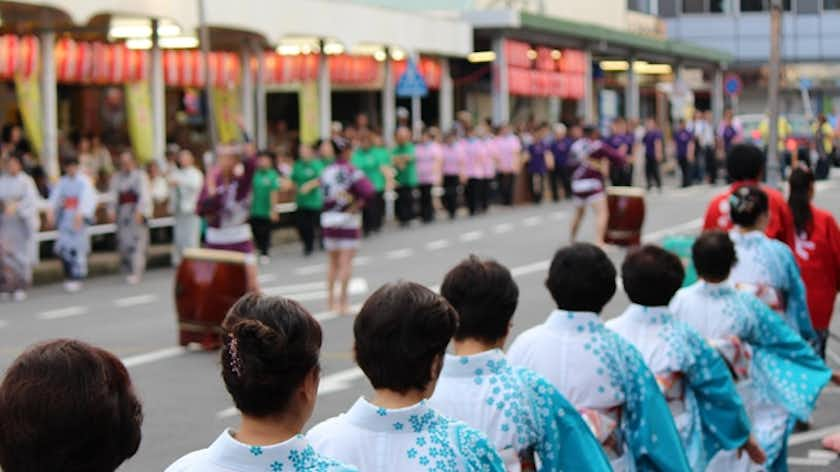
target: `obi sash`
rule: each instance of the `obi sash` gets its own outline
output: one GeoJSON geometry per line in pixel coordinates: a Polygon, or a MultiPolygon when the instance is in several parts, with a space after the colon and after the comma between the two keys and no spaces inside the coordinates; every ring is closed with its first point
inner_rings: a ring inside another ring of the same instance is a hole
{"type": "Polygon", "coordinates": [[[139,199],[137,193],[132,190],[127,191],[119,192],[118,198],[118,202],[120,205],[137,203],[139,199]]]}
{"type": "Polygon", "coordinates": [[[736,336],[729,336],[724,338],[708,340],[709,344],[719,353],[726,363],[735,381],[743,380],[749,378],[749,371],[752,358],[752,352],[750,346],[744,343],[736,336]]]}
{"type": "Polygon", "coordinates": [[[672,415],[676,417],[686,411],[684,400],[685,396],[685,381],[682,372],[670,372],[656,375],[656,380],[667,402],[672,415]]]}
{"type": "Polygon", "coordinates": [[[621,422],[622,410],[621,405],[604,410],[594,409],[585,409],[578,410],[583,419],[603,448],[609,459],[613,460],[624,456],[624,443],[619,426],[621,422]]]}
{"type": "Polygon", "coordinates": [[[68,210],[76,210],[79,205],[79,198],[75,196],[69,196],[64,198],[63,203],[63,209],[68,210]]]}
{"type": "Polygon", "coordinates": [[[787,307],[786,298],[783,291],[766,284],[740,283],[736,283],[735,286],[737,290],[752,294],[758,298],[773,310],[784,315],[787,307]]]}

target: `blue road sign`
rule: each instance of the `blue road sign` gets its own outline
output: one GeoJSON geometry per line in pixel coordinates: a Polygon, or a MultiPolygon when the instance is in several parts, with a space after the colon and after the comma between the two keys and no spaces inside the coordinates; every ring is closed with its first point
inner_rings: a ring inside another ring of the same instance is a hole
{"type": "Polygon", "coordinates": [[[813,84],[811,79],[805,78],[800,78],[799,82],[799,86],[801,89],[808,90],[812,87],[813,84]]]}
{"type": "Polygon", "coordinates": [[[399,79],[396,88],[396,94],[400,97],[425,97],[428,93],[428,87],[424,79],[413,60],[409,58],[407,64],[405,71],[399,79]]]}
{"type": "Polygon", "coordinates": [[[724,89],[727,94],[731,96],[736,96],[740,94],[743,88],[743,84],[739,76],[733,73],[730,73],[725,77],[724,82],[724,89]]]}

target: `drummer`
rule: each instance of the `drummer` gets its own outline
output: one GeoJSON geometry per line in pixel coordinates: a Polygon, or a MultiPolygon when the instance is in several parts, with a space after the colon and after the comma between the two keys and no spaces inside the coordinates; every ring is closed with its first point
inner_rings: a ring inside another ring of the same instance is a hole
{"type": "Polygon", "coordinates": [[[247,255],[246,263],[247,288],[249,292],[258,290],[256,261],[252,239],[252,233],[248,222],[251,203],[252,183],[256,165],[256,156],[250,155],[243,158],[239,158],[240,148],[229,146],[219,146],[217,153],[218,157],[216,165],[208,174],[198,202],[197,213],[207,219],[206,248],[239,252],[247,255]]]}
{"type": "Polygon", "coordinates": [[[583,136],[573,144],[570,152],[578,163],[572,174],[572,199],[575,210],[571,224],[571,243],[576,241],[581,222],[585,214],[587,206],[591,206],[596,215],[595,245],[603,246],[609,217],[605,189],[605,177],[609,175],[610,164],[620,167],[625,166],[625,158],[622,153],[599,139],[599,133],[597,128],[593,126],[585,126],[583,136]]]}

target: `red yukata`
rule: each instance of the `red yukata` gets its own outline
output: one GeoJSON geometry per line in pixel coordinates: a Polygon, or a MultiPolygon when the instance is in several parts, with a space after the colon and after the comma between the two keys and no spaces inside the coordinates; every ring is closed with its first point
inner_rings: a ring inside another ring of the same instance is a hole
{"type": "Polygon", "coordinates": [[[837,292],[840,287],[840,229],[831,213],[811,205],[813,219],[806,232],[797,235],[793,249],[806,289],[808,307],[813,325],[816,330],[828,330],[835,302],[837,292]]]}
{"type": "MultiPolygon", "coordinates": [[[[767,194],[768,198],[770,218],[765,234],[769,237],[783,242],[793,248],[795,232],[792,215],[784,196],[776,190],[765,185],[758,185],[767,194]]],[[[733,184],[730,188],[714,197],[707,208],[703,226],[703,230],[720,229],[726,231],[730,230],[733,225],[729,215],[730,208],[729,203],[729,198],[734,191],[743,186],[750,185],[756,185],[757,181],[741,181],[733,184]]]]}

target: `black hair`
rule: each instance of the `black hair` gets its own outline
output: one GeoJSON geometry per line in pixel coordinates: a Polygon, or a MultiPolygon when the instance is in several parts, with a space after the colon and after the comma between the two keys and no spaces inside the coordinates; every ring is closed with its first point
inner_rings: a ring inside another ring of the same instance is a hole
{"type": "Polygon", "coordinates": [[[765,157],[763,152],[757,147],[751,144],[736,144],[730,150],[726,157],[726,166],[729,177],[734,181],[751,180],[758,180],[764,172],[765,164],[765,157]]]}
{"type": "Polygon", "coordinates": [[[766,193],[757,186],[750,185],[740,187],[733,191],[729,198],[730,214],[731,219],[735,224],[746,228],[754,227],[760,216],[768,212],[768,198],[766,193]]]}
{"type": "Polygon", "coordinates": [[[494,260],[481,260],[472,254],[453,268],[446,274],[440,292],[459,314],[459,322],[455,337],[456,341],[473,338],[486,342],[494,342],[508,335],[510,321],[517,307],[519,295],[519,289],[508,269],[494,260]]]}
{"type": "Polygon", "coordinates": [[[281,297],[266,297],[252,293],[244,296],[230,309],[223,323],[223,348],[221,352],[222,376],[227,389],[238,409],[244,414],[257,417],[262,417],[284,412],[297,389],[312,370],[318,368],[322,336],[320,324],[297,302],[281,297]]]}
{"type": "Polygon", "coordinates": [[[257,157],[261,157],[265,156],[270,158],[273,163],[276,159],[276,153],[273,151],[269,149],[262,149],[257,152],[257,157]]]}
{"type": "Polygon", "coordinates": [[[577,243],[560,249],[556,252],[551,263],[548,277],[545,284],[558,308],[562,310],[600,312],[613,296],[616,290],[616,271],[614,266],[603,250],[596,246],[588,243],[577,243]]]}
{"type": "Polygon", "coordinates": [[[16,358],[7,371],[0,387],[0,467],[7,472],[35,472],[53,470],[72,472],[113,472],[127,459],[135,454],[141,442],[143,416],[141,403],[136,395],[126,367],[111,353],[77,340],[59,339],[35,345],[16,358]]]}
{"type": "Polygon", "coordinates": [[[633,303],[645,306],[666,306],[682,284],[685,272],[681,261],[678,256],[660,247],[653,245],[645,245],[629,252],[624,261],[621,268],[623,287],[629,298],[633,303]]]}
{"type": "Polygon", "coordinates": [[[367,299],[354,322],[355,352],[356,361],[375,389],[387,389],[403,394],[413,390],[425,390],[438,374],[432,372],[435,362],[439,362],[438,369],[442,366],[442,357],[449,342],[457,328],[458,314],[445,299],[417,283],[401,281],[382,286],[367,299]]]}
{"type": "Polygon", "coordinates": [[[793,215],[794,223],[797,233],[807,233],[813,218],[810,201],[811,193],[814,182],[814,175],[809,168],[799,166],[793,169],[789,178],[789,191],[788,204],[793,215]]]}
{"type": "Polygon", "coordinates": [[[692,258],[696,271],[700,277],[713,281],[722,281],[727,279],[737,260],[735,246],[728,234],[721,230],[710,230],[701,234],[694,243],[692,247],[692,258]]]}

